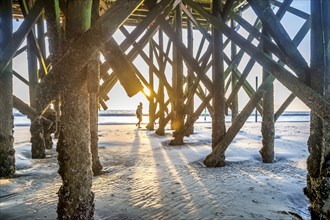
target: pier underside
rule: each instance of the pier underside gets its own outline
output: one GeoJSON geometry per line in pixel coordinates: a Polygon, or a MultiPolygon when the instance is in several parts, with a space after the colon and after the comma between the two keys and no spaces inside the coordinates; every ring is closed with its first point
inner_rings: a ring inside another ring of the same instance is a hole
{"type": "Polygon", "coordinates": [[[15,173],[12,109],[17,109],[31,119],[32,158],[45,158],[45,149],[52,147],[51,134],[58,138],[58,154],[59,170],[63,183],[59,193],[58,219],[92,219],[94,211],[94,194],[91,190],[91,176],[101,173],[102,167],[98,157],[97,116],[99,109],[107,109],[108,95],[116,84],[120,83],[129,98],[142,91],[149,104],[149,117],[148,130],[154,130],[157,135],[164,135],[167,124],[173,131],[173,138],[169,144],[174,147],[184,144],[184,137],[194,134],[194,124],[206,108],[212,118],[212,151],[203,162],[208,167],[221,167],[226,165],[225,154],[234,139],[249,117],[255,110],[262,118],[262,145],[260,155],[264,163],[274,163],[274,142],[276,121],[294,100],[299,99],[311,110],[310,133],[308,144],[309,156],[307,162],[307,186],[304,191],[310,200],[310,211],[313,219],[330,219],[329,197],[330,125],[330,1],[305,1],[300,4],[310,4],[310,12],[304,12],[294,0],[273,1],[269,0],[124,0],[42,1],[22,0],[16,1],[0,0],[0,177],[10,176],[15,173]],[[23,82],[29,89],[29,102],[24,102],[12,91],[13,76],[23,82]],[[12,63],[21,53],[27,53],[27,64],[28,80],[12,68],[12,63]],[[310,62],[306,59],[299,47],[306,37],[310,35],[310,62]],[[297,23],[296,31],[292,31],[283,21],[287,16],[297,23]],[[22,19],[21,25],[13,33],[12,26],[15,19],[22,19]],[[256,89],[250,80],[259,75],[260,84],[256,89]],[[226,127],[225,118],[230,113],[233,122],[226,127]],[[118,33],[125,37],[120,41],[113,36],[118,33]],[[288,92],[284,93],[277,84],[283,85],[288,92]],[[243,97],[249,99],[243,104],[239,100],[243,97]],[[144,65],[149,69],[140,69],[144,65]],[[137,64],[137,59],[144,64],[137,64]]]}

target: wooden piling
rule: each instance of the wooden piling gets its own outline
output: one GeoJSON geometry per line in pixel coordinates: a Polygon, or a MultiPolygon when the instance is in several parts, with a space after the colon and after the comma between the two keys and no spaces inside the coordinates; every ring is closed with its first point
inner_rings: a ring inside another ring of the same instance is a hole
{"type": "MultiPolygon", "coordinates": [[[[212,30],[213,52],[212,80],[213,82],[213,94],[212,105],[214,110],[214,114],[212,120],[212,148],[214,148],[220,141],[224,135],[226,131],[225,124],[225,91],[224,89],[225,85],[223,51],[224,50],[223,45],[223,40],[222,33],[217,29],[213,27],[212,30]]],[[[221,11],[221,0],[212,0],[212,15],[221,19],[220,13],[221,11]]]]}
{"type": "MultiPolygon", "coordinates": [[[[154,130],[155,118],[156,104],[154,101],[154,95],[151,94],[150,96],[149,107],[149,122],[146,127],[148,130],[152,131],[154,130]]],[[[149,83],[153,91],[154,87],[154,74],[153,70],[149,65],[149,83]]],[[[149,57],[152,62],[154,60],[153,51],[153,47],[151,41],[149,44],[149,57]]]]}
{"type": "MultiPolygon", "coordinates": [[[[234,122],[238,115],[238,93],[234,93],[231,103],[231,121],[234,122]]],[[[238,78],[235,73],[236,72],[232,71],[231,78],[231,85],[232,91],[234,90],[238,80],[238,78]]],[[[231,61],[233,62],[237,54],[237,49],[236,45],[232,42],[231,43],[231,61]]],[[[233,30],[236,26],[236,22],[232,19],[231,20],[231,27],[233,30]]],[[[236,65],[232,68],[237,68],[237,65],[236,65]]]]}
{"type": "MultiPolygon", "coordinates": [[[[36,108],[36,99],[37,99],[35,90],[38,83],[39,76],[38,67],[38,60],[37,58],[38,48],[36,45],[35,27],[37,25],[33,25],[27,37],[27,53],[28,65],[29,87],[29,95],[30,105],[32,108],[36,108]]],[[[46,145],[45,138],[45,134],[42,121],[38,118],[31,118],[31,125],[30,129],[31,137],[30,141],[32,142],[31,151],[32,158],[36,159],[40,159],[45,158],[46,154],[45,153],[46,145]]],[[[25,17],[29,10],[33,7],[34,1],[30,0],[25,3],[21,0],[21,9],[25,17]]],[[[39,21],[43,19],[39,18],[39,21]]],[[[44,42],[41,39],[40,42],[44,42]]]]}
{"type": "MultiPolygon", "coordinates": [[[[165,135],[165,125],[166,127],[165,118],[165,109],[166,107],[164,103],[164,86],[162,82],[159,82],[158,91],[157,93],[159,97],[159,123],[158,123],[159,125],[156,131],[154,132],[158,135],[163,136],[165,135]]],[[[163,31],[161,30],[160,29],[158,33],[159,41],[159,47],[162,52],[163,50],[163,31]]],[[[161,67],[160,65],[160,70],[165,71],[164,65],[165,67],[165,62],[163,62],[162,65],[161,67]]],[[[161,60],[162,62],[164,60],[163,55],[163,53],[161,52],[160,55],[161,60]]]]}
{"type": "MultiPolygon", "coordinates": [[[[36,99],[35,88],[38,82],[38,62],[37,58],[34,43],[35,45],[35,39],[33,33],[35,30],[35,24],[28,35],[27,40],[27,52],[28,66],[29,86],[29,95],[30,105],[32,108],[36,108],[36,99]]],[[[32,7],[33,5],[32,1],[29,1],[29,6],[32,7]]],[[[22,11],[24,11],[24,7],[22,10],[23,5],[21,7],[22,11]]],[[[33,133],[32,136],[34,135],[33,133]]]]}
{"type": "MultiPolygon", "coordinates": [[[[58,205],[57,209],[58,219],[93,219],[94,211],[94,194],[91,190],[92,184],[92,159],[90,147],[90,140],[89,97],[86,79],[79,85],[74,85],[73,78],[68,78],[68,83],[74,87],[61,92],[62,104],[62,110],[59,141],[57,146],[59,166],[59,173],[62,179],[63,183],[58,193],[59,197],[58,205]]],[[[66,17],[66,37],[69,42],[76,38],[80,34],[84,32],[90,27],[91,21],[91,16],[92,2],[87,0],[81,1],[67,1],[67,14],[70,15],[66,17]]],[[[60,83],[62,79],[60,77],[57,82],[60,83]]]]}
{"type": "MultiPolygon", "coordinates": [[[[264,163],[272,163],[274,160],[274,140],[275,136],[274,117],[274,92],[273,83],[270,83],[266,93],[265,93],[263,97],[262,108],[263,109],[262,116],[262,125],[261,129],[262,137],[262,147],[260,151],[261,156],[264,163]]],[[[263,69],[263,81],[265,81],[270,74],[270,73],[263,69]]],[[[263,49],[265,53],[271,57],[272,55],[268,49],[264,47],[263,49]]],[[[266,36],[270,38],[270,34],[264,29],[263,29],[262,33],[266,36]]]]}
{"type": "MultiPolygon", "coordinates": [[[[328,174],[330,157],[329,153],[330,147],[330,123],[329,119],[325,120],[318,116],[315,111],[311,111],[310,128],[310,136],[308,140],[308,145],[309,155],[307,161],[307,168],[308,172],[307,177],[307,186],[305,189],[305,193],[308,197],[310,201],[310,205],[309,209],[311,214],[312,219],[330,219],[329,200],[329,181],[328,174]]],[[[310,76],[310,84],[312,88],[320,94],[323,94],[328,101],[329,99],[329,86],[330,64],[329,60],[330,34],[330,14],[329,10],[330,5],[330,1],[311,1],[311,67],[314,71],[310,76]]]]}
{"type": "MultiPolygon", "coordinates": [[[[0,77],[0,143],[0,177],[4,177],[12,175],[15,171],[15,152],[13,144],[14,139],[13,134],[13,101],[12,97],[13,93],[12,64],[10,62],[5,69],[1,70],[0,77]]],[[[12,1],[1,0],[0,5],[0,57],[6,45],[11,41],[13,33],[12,6],[12,1]]]]}
{"type": "MultiPolygon", "coordinates": [[[[188,49],[192,57],[194,55],[193,53],[194,37],[193,28],[193,24],[190,19],[187,22],[187,35],[188,49]]],[[[193,86],[194,80],[193,73],[193,69],[188,67],[187,86],[187,88],[191,88],[193,86]]],[[[192,116],[194,112],[194,95],[193,95],[192,99],[189,103],[187,109],[187,120],[189,120],[192,116]]],[[[191,134],[195,133],[194,132],[194,126],[192,125],[189,132],[191,134]]],[[[187,9],[191,12],[192,12],[191,9],[187,9]]]]}
{"type": "MultiPolygon", "coordinates": [[[[59,0],[55,0],[45,5],[45,15],[47,27],[48,39],[49,46],[48,47],[50,55],[50,60],[52,67],[61,57],[63,52],[64,42],[61,23],[60,22],[60,11],[59,0]]],[[[60,108],[61,104],[61,99],[59,95],[58,96],[54,101],[54,109],[56,112],[56,130],[54,135],[58,140],[59,134],[59,129],[61,110],[60,108]]]]}
{"type": "MultiPolygon", "coordinates": [[[[173,105],[172,110],[174,113],[174,117],[172,120],[171,125],[171,129],[173,130],[177,130],[181,129],[184,123],[184,112],[183,105],[184,101],[183,92],[183,61],[181,55],[178,50],[180,49],[174,46],[173,45],[173,49],[172,82],[172,87],[174,88],[175,92],[174,102],[173,105]]],[[[174,28],[177,39],[177,40],[182,41],[182,10],[179,3],[175,9],[174,8],[175,13],[174,24],[174,28]]]]}
{"type": "MultiPolygon", "coordinates": [[[[96,53],[96,57],[91,60],[87,65],[87,83],[89,95],[89,100],[90,122],[91,145],[92,163],[92,168],[94,176],[100,174],[103,168],[100,161],[98,154],[98,108],[99,104],[98,102],[99,96],[98,98],[100,79],[100,69],[99,65],[100,61],[99,56],[100,58],[100,52],[96,53]]],[[[93,0],[92,5],[92,9],[91,22],[92,26],[99,18],[99,12],[100,0],[93,0]]]]}

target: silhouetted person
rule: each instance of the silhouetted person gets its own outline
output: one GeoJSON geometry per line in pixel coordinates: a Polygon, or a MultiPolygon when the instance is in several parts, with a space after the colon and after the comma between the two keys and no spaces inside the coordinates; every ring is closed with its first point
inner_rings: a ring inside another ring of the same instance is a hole
{"type": "Polygon", "coordinates": [[[140,101],[140,103],[137,107],[136,111],[136,115],[139,121],[138,122],[136,125],[139,129],[140,128],[140,124],[142,120],[142,111],[143,105],[140,101]]]}

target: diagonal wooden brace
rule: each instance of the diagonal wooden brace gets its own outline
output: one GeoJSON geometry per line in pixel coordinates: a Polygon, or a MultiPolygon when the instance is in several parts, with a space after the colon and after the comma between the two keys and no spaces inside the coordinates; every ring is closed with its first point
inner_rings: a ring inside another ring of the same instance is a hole
{"type": "Polygon", "coordinates": [[[44,6],[44,1],[42,0],[37,0],[30,12],[24,20],[23,22],[18,29],[14,34],[12,39],[7,45],[3,51],[0,51],[0,76],[5,72],[3,71],[8,65],[23,42],[42,13],[44,6]]]}
{"type": "Polygon", "coordinates": [[[129,97],[131,97],[140,91],[144,89],[139,79],[136,77],[135,72],[131,64],[126,57],[126,56],[115,41],[116,40],[112,39],[111,40],[107,42],[105,46],[108,50],[101,49],[102,52],[107,61],[116,74],[116,75],[126,92],[129,97]]]}
{"type": "Polygon", "coordinates": [[[129,16],[133,12],[145,1],[143,0],[132,0],[128,1],[116,1],[112,7],[88,30],[79,37],[75,42],[71,44],[67,51],[57,63],[53,65],[53,69],[48,75],[44,77],[43,81],[39,83],[36,89],[37,97],[41,97],[37,101],[37,111],[41,111],[61,92],[69,92],[74,88],[82,84],[82,82],[86,80],[86,72],[82,70],[91,59],[95,56],[97,56],[98,49],[107,42],[112,35],[123,23],[129,16]],[[75,82],[74,85],[67,83],[69,82],[75,82]],[[72,78],[69,81],[68,78],[72,78]]]}
{"type": "Polygon", "coordinates": [[[203,9],[199,7],[196,3],[191,0],[182,0],[195,10],[210,23],[220,30],[237,45],[241,47],[248,54],[252,57],[285,86],[292,92],[320,117],[325,120],[330,120],[330,104],[327,100],[296,77],[290,72],[277,63],[260,50],[259,50],[245,39],[221,21],[211,15],[203,9]]]}

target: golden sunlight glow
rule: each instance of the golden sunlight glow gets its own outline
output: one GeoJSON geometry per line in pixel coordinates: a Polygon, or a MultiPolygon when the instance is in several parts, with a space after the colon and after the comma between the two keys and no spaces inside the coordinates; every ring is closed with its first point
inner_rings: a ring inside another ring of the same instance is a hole
{"type": "Polygon", "coordinates": [[[151,93],[149,89],[146,87],[144,87],[143,92],[146,96],[150,97],[151,93]]]}

